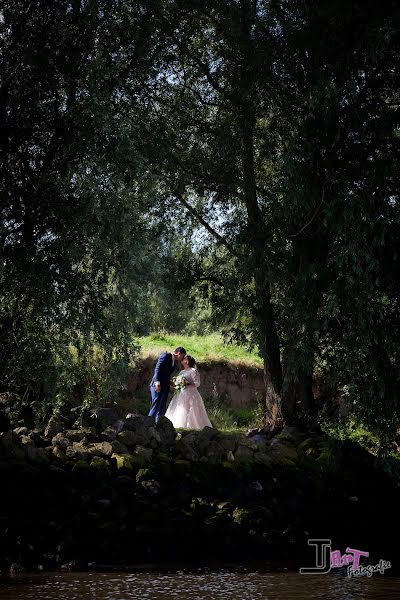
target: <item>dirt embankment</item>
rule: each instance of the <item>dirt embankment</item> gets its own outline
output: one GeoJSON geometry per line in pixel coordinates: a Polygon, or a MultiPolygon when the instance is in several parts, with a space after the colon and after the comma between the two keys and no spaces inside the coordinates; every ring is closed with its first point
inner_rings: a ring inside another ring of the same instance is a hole
{"type": "MultiPolygon", "coordinates": [[[[249,406],[255,406],[263,396],[263,376],[262,369],[242,363],[227,363],[214,361],[209,363],[199,363],[198,368],[201,379],[200,393],[205,398],[222,398],[226,404],[234,407],[249,406]]],[[[130,377],[127,387],[126,394],[134,398],[136,393],[140,390],[148,390],[152,377],[157,357],[149,356],[140,361],[130,377]]]]}

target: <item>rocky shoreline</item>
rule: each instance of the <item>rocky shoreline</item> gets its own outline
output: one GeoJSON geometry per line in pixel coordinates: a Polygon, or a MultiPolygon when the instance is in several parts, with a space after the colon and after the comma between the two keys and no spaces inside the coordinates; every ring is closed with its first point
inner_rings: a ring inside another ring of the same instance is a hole
{"type": "Polygon", "coordinates": [[[314,551],[306,545],[309,538],[328,538],[344,552],[347,546],[367,550],[373,556],[396,562],[396,535],[387,536],[398,527],[399,488],[371,455],[354,444],[337,442],[320,433],[301,432],[294,428],[285,428],[277,436],[254,430],[248,436],[223,433],[211,428],[177,433],[168,419],[162,418],[157,425],[148,417],[130,414],[124,420],[112,409],[98,409],[81,420],[73,412],[69,420],[52,418],[44,432],[20,427],[0,433],[0,468],[2,484],[0,507],[0,570],[2,574],[16,574],[24,570],[80,570],[148,563],[262,560],[313,565],[314,551]]]}

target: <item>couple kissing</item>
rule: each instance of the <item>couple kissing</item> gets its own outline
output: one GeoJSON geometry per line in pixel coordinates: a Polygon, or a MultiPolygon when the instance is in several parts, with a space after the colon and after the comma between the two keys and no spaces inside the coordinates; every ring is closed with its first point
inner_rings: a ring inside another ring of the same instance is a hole
{"type": "Polygon", "coordinates": [[[200,378],[195,359],[187,354],[185,348],[179,346],[172,352],[164,352],[160,355],[156,364],[150,387],[152,400],[149,415],[155,418],[156,423],[160,416],[164,415],[173,422],[174,428],[201,429],[207,426],[212,426],[207,414],[202,397],[197,389],[200,385],[200,378]],[[171,385],[171,375],[180,363],[183,367],[171,385]],[[167,400],[172,385],[175,392],[167,410],[167,400]]]}

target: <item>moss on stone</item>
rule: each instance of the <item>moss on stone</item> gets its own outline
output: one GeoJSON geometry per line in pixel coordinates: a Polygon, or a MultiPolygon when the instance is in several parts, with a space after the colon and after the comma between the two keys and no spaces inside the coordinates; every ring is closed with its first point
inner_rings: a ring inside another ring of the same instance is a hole
{"type": "Polygon", "coordinates": [[[131,471],[133,470],[136,465],[136,461],[134,457],[132,455],[128,454],[113,454],[112,457],[116,462],[118,470],[119,469],[127,469],[131,471]]]}
{"type": "Polygon", "coordinates": [[[94,456],[91,461],[90,463],[90,467],[92,468],[99,469],[104,469],[108,471],[109,471],[110,467],[110,464],[108,460],[102,457],[96,456],[94,456]]]}
{"type": "Polygon", "coordinates": [[[72,467],[72,471],[75,472],[80,472],[84,471],[87,472],[89,468],[89,466],[87,462],[83,460],[77,460],[73,465],[72,467]]]}

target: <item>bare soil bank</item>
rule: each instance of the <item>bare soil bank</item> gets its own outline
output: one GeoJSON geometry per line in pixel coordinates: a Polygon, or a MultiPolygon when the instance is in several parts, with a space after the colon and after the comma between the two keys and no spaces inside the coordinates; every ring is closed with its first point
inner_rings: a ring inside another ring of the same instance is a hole
{"type": "MultiPolygon", "coordinates": [[[[222,398],[228,406],[236,407],[247,406],[255,406],[263,396],[263,374],[261,369],[244,363],[211,362],[213,363],[199,363],[198,368],[201,378],[201,386],[199,390],[204,398],[222,398]]],[[[148,390],[152,377],[157,358],[157,356],[147,356],[138,363],[129,380],[126,391],[126,397],[134,399],[136,393],[140,390],[148,390]]]]}

